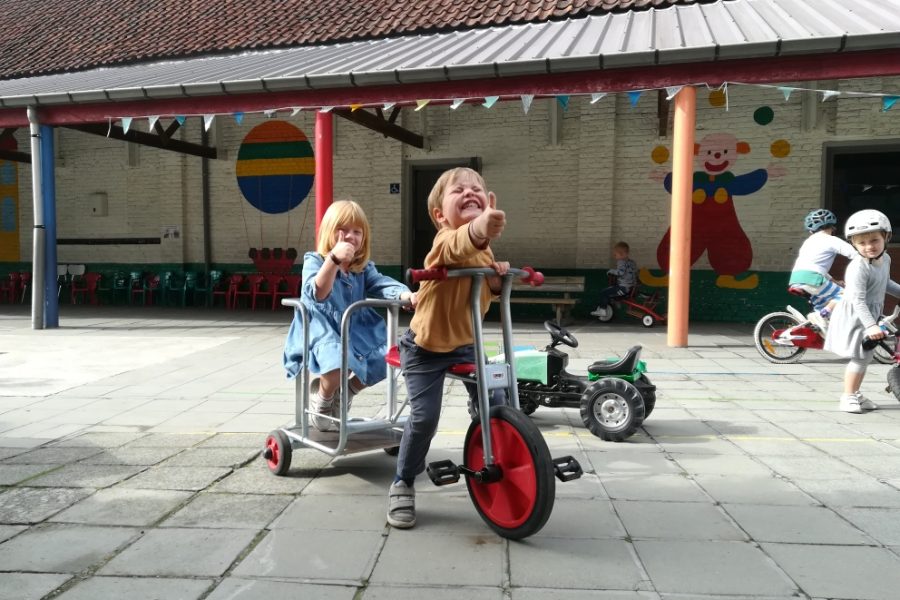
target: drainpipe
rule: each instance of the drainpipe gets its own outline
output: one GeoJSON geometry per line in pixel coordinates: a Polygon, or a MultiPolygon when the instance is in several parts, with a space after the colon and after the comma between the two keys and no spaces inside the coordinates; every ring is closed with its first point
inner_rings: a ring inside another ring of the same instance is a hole
{"type": "Polygon", "coordinates": [[[329,112],[320,112],[316,112],[315,133],[315,185],[316,207],[316,240],[318,236],[318,232],[320,224],[325,212],[333,201],[333,115],[329,112]]]}
{"type": "Polygon", "coordinates": [[[696,107],[696,88],[686,85],[676,94],[674,105],[672,199],[670,250],[667,342],[670,347],[687,347],[689,305],[691,228],[693,177],[692,170],[694,150],[696,107]]]}
{"type": "MultiPolygon", "coordinates": [[[[54,132],[52,126],[40,125],[42,190],[45,224],[45,242],[44,246],[46,253],[44,262],[45,270],[44,292],[45,296],[45,313],[44,324],[46,328],[59,328],[59,303],[57,265],[57,233],[55,183],[55,147],[54,132]]],[[[33,279],[33,288],[41,284],[40,280],[33,279]]]]}
{"type": "Polygon", "coordinates": [[[45,233],[42,187],[42,179],[41,128],[38,122],[35,107],[28,107],[27,114],[30,126],[30,136],[32,187],[34,218],[32,265],[32,329],[44,329],[44,304],[45,276],[44,261],[45,233]]]}

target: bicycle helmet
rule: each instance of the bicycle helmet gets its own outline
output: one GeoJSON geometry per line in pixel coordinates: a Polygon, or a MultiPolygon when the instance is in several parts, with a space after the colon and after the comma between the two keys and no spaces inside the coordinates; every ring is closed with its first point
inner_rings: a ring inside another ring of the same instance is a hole
{"type": "Polygon", "coordinates": [[[865,209],[857,212],[850,216],[847,221],[845,227],[845,238],[849,238],[855,235],[877,231],[885,231],[889,236],[892,232],[891,223],[887,216],[878,210],[870,209],[865,209]]]}
{"type": "Polygon", "coordinates": [[[815,209],[807,214],[804,220],[804,224],[807,231],[814,233],[828,226],[836,226],[838,220],[832,211],[825,209],[815,209]]]}

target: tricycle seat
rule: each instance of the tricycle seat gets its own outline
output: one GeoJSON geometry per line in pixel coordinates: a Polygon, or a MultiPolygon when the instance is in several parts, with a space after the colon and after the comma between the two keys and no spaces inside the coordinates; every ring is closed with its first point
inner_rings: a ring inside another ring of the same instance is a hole
{"type": "MultiPolygon", "coordinates": [[[[462,376],[470,376],[474,374],[476,370],[476,365],[473,363],[459,363],[450,367],[449,372],[451,375],[462,376]]],[[[388,365],[396,368],[400,368],[400,358],[398,346],[392,346],[390,348],[385,356],[385,360],[388,365]]]]}
{"type": "Polygon", "coordinates": [[[629,349],[624,357],[618,361],[614,362],[605,362],[599,361],[594,363],[588,367],[589,373],[597,375],[628,374],[633,373],[637,366],[643,346],[637,345],[629,349]]]}

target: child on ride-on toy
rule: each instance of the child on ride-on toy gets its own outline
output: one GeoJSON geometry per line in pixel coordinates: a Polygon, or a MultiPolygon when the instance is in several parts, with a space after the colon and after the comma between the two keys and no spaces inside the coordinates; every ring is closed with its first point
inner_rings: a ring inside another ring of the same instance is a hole
{"type": "MultiPolygon", "coordinates": [[[[415,306],[416,296],[403,284],[378,272],[370,257],[370,226],[360,205],[352,201],[336,201],[326,210],[319,228],[316,251],[305,253],[302,274],[301,299],[310,314],[309,369],[315,376],[310,383],[311,426],[320,431],[331,429],[332,421],[328,417],[338,417],[339,401],[335,401],[340,388],[341,346],[341,318],[349,305],[366,298],[376,298],[408,300],[415,306]]],[[[385,354],[387,350],[387,335],[384,321],[373,308],[365,308],[352,314],[349,365],[352,376],[349,380],[349,398],[386,377],[385,354]]],[[[296,315],[288,332],[284,353],[284,365],[290,378],[299,374],[303,357],[303,323],[296,315]]]]}
{"type": "Polygon", "coordinates": [[[886,245],[890,238],[892,229],[889,219],[882,213],[876,210],[863,210],[849,216],[845,228],[845,235],[855,248],[856,254],[846,269],[846,287],[843,300],[836,306],[826,338],[824,348],[839,355],[850,359],[845,369],[843,389],[839,407],[842,411],[853,413],[874,410],[879,407],[860,392],[860,387],[875,349],[865,349],[862,345],[866,339],[878,340],[886,336],[876,319],[882,314],[886,292],[900,298],[900,285],[890,279],[891,258],[886,252],[886,245]]]}
{"type": "Polygon", "coordinates": [[[616,277],[616,283],[600,291],[597,308],[589,314],[599,317],[604,321],[606,316],[612,317],[611,299],[628,295],[636,284],[637,268],[635,261],[629,258],[630,247],[626,242],[620,241],[613,246],[613,257],[616,261],[616,268],[608,270],[608,274],[616,277]]]}
{"type": "MultiPolygon", "coordinates": [[[[401,367],[406,382],[410,412],[401,439],[394,482],[389,491],[388,524],[398,528],[410,528],[416,524],[414,479],[425,470],[425,459],[437,428],[441,409],[444,379],[449,368],[457,363],[475,363],[474,340],[470,310],[471,279],[465,278],[450,278],[442,281],[423,281],[418,292],[417,308],[408,330],[399,340],[401,367]]],[[[491,267],[501,276],[509,270],[509,262],[496,262],[489,244],[500,236],[506,224],[504,211],[496,210],[496,196],[486,191],[484,179],[475,170],[457,167],[442,174],[429,194],[428,203],[429,215],[438,231],[425,261],[425,268],[446,267],[450,268],[491,267]]],[[[482,290],[480,301],[482,319],[489,307],[492,293],[497,294],[501,284],[500,277],[490,277],[482,290]]]]}
{"type": "Polygon", "coordinates": [[[829,272],[838,253],[852,260],[858,254],[850,244],[834,236],[837,224],[837,219],[833,212],[826,209],[816,209],[805,215],[804,226],[810,234],[801,246],[790,276],[789,287],[807,293],[814,310],[808,314],[808,319],[824,333],[827,327],[827,319],[841,298],[843,288],[830,277],[829,272]]]}

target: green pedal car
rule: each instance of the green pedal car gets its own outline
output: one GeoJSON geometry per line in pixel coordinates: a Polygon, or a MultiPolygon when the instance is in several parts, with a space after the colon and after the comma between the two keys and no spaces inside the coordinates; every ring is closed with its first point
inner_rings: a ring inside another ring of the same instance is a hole
{"type": "MultiPolygon", "coordinates": [[[[567,372],[568,355],[556,347],[561,344],[574,348],[578,346],[578,342],[572,334],[554,321],[545,321],[544,326],[551,336],[551,342],[544,350],[526,349],[514,350],[517,387],[520,405],[524,413],[530,415],[540,406],[578,408],[584,425],[595,435],[607,441],[621,442],[630,437],[655,408],[656,388],[645,375],[646,365],[640,358],[642,347],[638,345],[631,347],[622,359],[599,360],[589,366],[586,375],[578,375],[567,372]]],[[[504,360],[502,356],[492,358],[491,362],[504,360]]],[[[470,414],[476,411],[470,406],[470,414]]]]}

